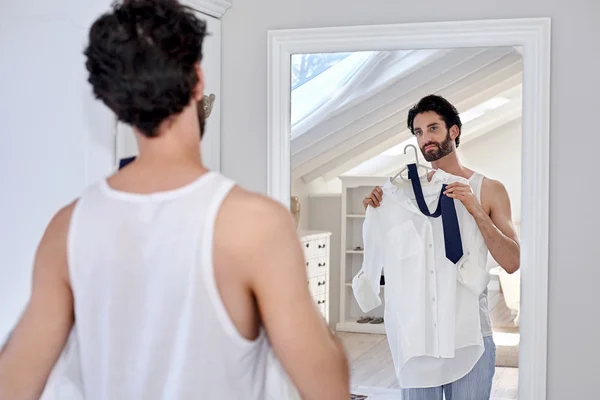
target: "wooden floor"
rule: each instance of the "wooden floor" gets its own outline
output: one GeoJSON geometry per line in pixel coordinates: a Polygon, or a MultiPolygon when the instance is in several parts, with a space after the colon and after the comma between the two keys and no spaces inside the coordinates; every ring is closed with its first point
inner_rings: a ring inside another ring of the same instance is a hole
{"type": "MultiPolygon", "coordinates": [[[[397,388],[397,381],[386,335],[348,333],[338,332],[338,336],[345,348],[350,362],[351,370],[351,380],[353,388],[379,388],[392,390],[397,388]]],[[[497,367],[493,383],[492,395],[489,400],[517,400],[518,376],[518,368],[497,367]]],[[[493,327],[499,326],[501,331],[510,334],[518,333],[518,329],[512,322],[513,318],[504,303],[501,293],[490,293],[490,309],[493,327]]],[[[510,348],[515,346],[500,346],[496,348],[505,347],[509,348],[507,355],[509,363],[514,361],[510,358],[515,354],[518,359],[518,351],[510,348]]]]}

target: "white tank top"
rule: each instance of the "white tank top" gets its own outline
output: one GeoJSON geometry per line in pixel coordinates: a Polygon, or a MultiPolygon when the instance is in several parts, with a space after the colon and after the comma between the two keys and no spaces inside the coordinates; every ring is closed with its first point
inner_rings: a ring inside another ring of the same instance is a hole
{"type": "MultiPolygon", "coordinates": [[[[479,300],[480,317],[482,333],[483,337],[492,336],[492,328],[489,311],[488,298],[488,289],[486,288],[481,294],[479,300]]],[[[481,188],[484,177],[482,174],[475,172],[469,180],[470,185],[477,200],[481,203],[481,188]]],[[[486,245],[480,232],[478,232],[479,239],[479,263],[485,268],[487,263],[488,251],[487,245],[486,245]]]]}
{"type": "Polygon", "coordinates": [[[104,181],[86,190],[74,209],[68,241],[69,268],[75,303],[76,333],[84,398],[88,400],[195,400],[264,399],[265,376],[270,349],[263,331],[255,341],[249,341],[240,335],[231,321],[221,300],[215,281],[213,266],[213,238],[216,215],[224,199],[234,186],[233,182],[211,171],[192,183],[175,190],[145,195],[127,193],[114,190],[104,181]]]}

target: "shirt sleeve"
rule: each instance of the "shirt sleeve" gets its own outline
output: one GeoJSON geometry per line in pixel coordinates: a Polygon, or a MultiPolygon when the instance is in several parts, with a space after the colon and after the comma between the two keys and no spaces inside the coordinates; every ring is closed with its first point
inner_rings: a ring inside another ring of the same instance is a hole
{"type": "Polygon", "coordinates": [[[382,260],[380,234],[379,211],[369,206],[367,209],[365,220],[363,224],[363,235],[364,255],[362,267],[358,273],[353,279],[352,284],[353,292],[359,306],[363,312],[368,312],[382,304],[380,296],[380,279],[383,266],[382,260]]]}

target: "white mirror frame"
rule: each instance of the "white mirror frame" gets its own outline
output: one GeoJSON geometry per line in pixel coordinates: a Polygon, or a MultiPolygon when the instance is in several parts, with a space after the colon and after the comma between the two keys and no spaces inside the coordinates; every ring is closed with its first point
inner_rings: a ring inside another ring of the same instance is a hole
{"type": "Polygon", "coordinates": [[[546,400],[547,358],[549,178],[550,84],[551,23],[549,18],[465,21],[286,30],[268,31],[268,195],[289,207],[291,182],[290,152],[291,54],[409,49],[511,46],[521,46],[523,50],[523,71],[522,167],[521,276],[521,298],[519,376],[519,400],[546,400]]]}

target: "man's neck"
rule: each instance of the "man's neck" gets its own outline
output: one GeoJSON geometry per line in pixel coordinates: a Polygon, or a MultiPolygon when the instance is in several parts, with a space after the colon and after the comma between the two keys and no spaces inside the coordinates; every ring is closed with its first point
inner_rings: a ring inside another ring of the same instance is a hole
{"type": "Polygon", "coordinates": [[[163,151],[152,149],[153,150],[146,149],[140,149],[137,159],[147,165],[170,165],[168,164],[177,165],[185,164],[194,165],[203,165],[201,155],[201,151],[199,147],[191,147],[193,148],[183,150],[177,149],[164,149],[163,151]]]}
{"type": "Polygon", "coordinates": [[[169,134],[165,134],[156,138],[148,139],[138,137],[138,142],[139,156],[136,158],[146,164],[181,164],[182,162],[202,165],[200,140],[193,135],[186,132],[169,132],[169,134]]]}
{"type": "Polygon", "coordinates": [[[159,132],[157,136],[152,138],[147,137],[138,131],[136,131],[136,140],[138,145],[139,155],[137,160],[146,164],[172,164],[184,162],[198,165],[202,165],[201,154],[201,133],[198,118],[195,109],[188,107],[181,114],[174,118],[165,121],[159,128],[159,132]]]}
{"type": "Polygon", "coordinates": [[[453,152],[438,160],[432,162],[432,167],[435,169],[440,169],[450,174],[468,179],[473,173],[473,171],[462,166],[457,156],[455,149],[453,152]]]}

